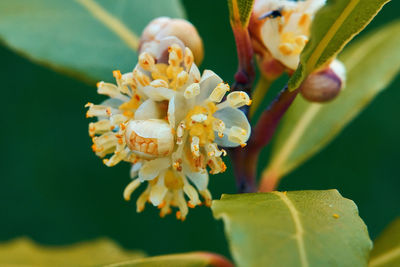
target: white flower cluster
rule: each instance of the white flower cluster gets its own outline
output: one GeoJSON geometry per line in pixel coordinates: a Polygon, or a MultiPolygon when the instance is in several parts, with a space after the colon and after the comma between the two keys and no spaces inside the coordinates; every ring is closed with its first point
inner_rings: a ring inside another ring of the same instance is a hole
{"type": "Polygon", "coordinates": [[[137,66],[130,72],[122,75],[118,70],[113,72],[117,84],[98,82],[98,93],[110,97],[100,105],[88,104],[87,117],[97,117],[98,121],[89,124],[89,133],[93,140],[93,151],[100,157],[112,156],[104,159],[106,166],[113,166],[121,161],[132,162],[131,176],[133,180],[124,190],[124,199],[129,200],[132,193],[142,182],[147,182],[147,186],[137,200],[137,212],[143,211],[147,200],[159,208],[161,217],[171,212],[171,207],[178,207],[176,215],[178,219],[184,220],[188,212],[188,206],[193,207],[202,203],[199,198],[200,193],[206,205],[211,205],[211,195],[207,188],[209,179],[207,168],[212,175],[225,171],[226,167],[221,157],[227,153],[218,146],[227,147],[244,146],[249,138],[251,129],[246,117],[238,108],[246,105],[250,105],[251,101],[246,93],[237,91],[224,95],[231,89],[213,71],[205,70],[202,76],[194,62],[193,52],[175,37],[168,37],[161,40],[147,43],[142,47],[137,66]]]}

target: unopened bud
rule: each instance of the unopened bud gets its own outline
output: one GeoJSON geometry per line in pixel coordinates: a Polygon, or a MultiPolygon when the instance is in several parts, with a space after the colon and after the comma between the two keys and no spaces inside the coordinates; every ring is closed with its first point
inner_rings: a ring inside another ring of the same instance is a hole
{"type": "Polygon", "coordinates": [[[195,62],[198,66],[200,64],[204,56],[204,50],[202,40],[197,31],[195,27],[189,22],[183,19],[173,19],[166,17],[161,17],[153,20],[147,25],[142,34],[140,42],[140,47],[145,43],[154,41],[158,41],[164,38],[173,36],[177,38],[182,41],[184,45],[190,48],[193,53],[195,62]]]}
{"type": "Polygon", "coordinates": [[[338,60],[334,60],[331,64],[324,69],[318,71],[314,73],[310,74],[300,87],[300,91],[303,97],[308,100],[312,102],[327,102],[332,100],[339,94],[341,90],[344,86],[345,80],[345,68],[343,64],[338,60]]]}

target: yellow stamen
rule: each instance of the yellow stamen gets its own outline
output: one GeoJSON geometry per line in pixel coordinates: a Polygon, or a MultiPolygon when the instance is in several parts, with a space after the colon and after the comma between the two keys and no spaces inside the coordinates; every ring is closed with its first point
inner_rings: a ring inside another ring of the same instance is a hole
{"type": "Polygon", "coordinates": [[[155,64],[155,60],[149,53],[145,52],[144,52],[139,55],[139,61],[138,59],[139,65],[139,66],[143,68],[143,69],[148,71],[152,70],[155,64]]]}
{"type": "Polygon", "coordinates": [[[120,70],[114,70],[113,73],[113,77],[116,79],[121,79],[122,78],[122,74],[121,74],[120,70]]]}
{"type": "Polygon", "coordinates": [[[278,48],[281,53],[285,55],[291,55],[293,52],[294,48],[292,44],[288,43],[282,43],[284,44],[280,44],[278,48]]]}

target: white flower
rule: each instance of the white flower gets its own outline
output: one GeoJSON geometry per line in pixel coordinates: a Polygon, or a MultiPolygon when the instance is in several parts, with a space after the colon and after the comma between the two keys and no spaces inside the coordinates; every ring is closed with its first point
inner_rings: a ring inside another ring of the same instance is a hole
{"type": "Polygon", "coordinates": [[[316,12],[325,4],[325,0],[288,1],[284,0],[260,0],[256,2],[255,9],[263,10],[265,12],[279,10],[282,16],[278,16],[273,18],[267,18],[264,23],[261,29],[262,40],[264,44],[275,59],[279,60],[283,64],[290,69],[294,71],[297,67],[299,62],[299,56],[309,39],[311,22],[316,12]]]}
{"type": "Polygon", "coordinates": [[[117,85],[102,82],[98,83],[98,92],[111,97],[100,105],[88,104],[87,117],[97,116],[100,120],[89,125],[89,133],[93,138],[93,149],[100,158],[112,153],[110,158],[103,160],[107,166],[112,166],[123,160],[132,163],[131,176],[134,180],[127,186],[124,192],[125,199],[129,200],[132,193],[142,182],[148,181],[147,187],[137,200],[137,211],[142,211],[147,200],[160,208],[160,215],[163,216],[171,211],[171,206],[178,207],[177,218],[184,220],[188,212],[188,206],[193,207],[201,203],[198,193],[204,198],[206,206],[211,204],[211,195],[207,188],[209,179],[207,169],[213,174],[225,171],[226,167],[221,157],[227,153],[217,146],[230,147],[245,146],[251,130],[246,117],[238,108],[252,103],[245,92],[232,92],[227,95],[226,100],[222,101],[229,88],[216,74],[208,70],[201,75],[195,63],[191,50],[183,45],[177,38],[169,37],[143,45],[138,64],[132,72],[122,75],[117,71],[113,72],[117,85]]]}

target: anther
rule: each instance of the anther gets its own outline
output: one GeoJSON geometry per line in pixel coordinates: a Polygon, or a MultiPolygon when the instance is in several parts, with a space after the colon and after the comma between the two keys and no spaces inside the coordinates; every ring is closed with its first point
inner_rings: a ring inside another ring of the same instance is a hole
{"type": "Polygon", "coordinates": [[[177,76],[177,86],[178,88],[184,85],[187,81],[189,76],[187,72],[185,71],[181,71],[177,76]]]}
{"type": "Polygon", "coordinates": [[[239,108],[245,105],[250,105],[251,103],[251,101],[249,97],[245,92],[240,91],[236,91],[231,93],[227,96],[227,100],[231,107],[235,108],[239,108]]]}
{"type": "Polygon", "coordinates": [[[149,71],[153,69],[155,62],[154,58],[148,53],[146,52],[144,52],[139,55],[139,66],[145,70],[149,71]]]}
{"type": "Polygon", "coordinates": [[[278,48],[280,52],[284,55],[291,55],[293,52],[294,48],[292,44],[288,43],[282,43],[284,44],[280,44],[278,48]]]}
{"type": "Polygon", "coordinates": [[[187,70],[189,70],[194,61],[194,57],[192,52],[187,46],[185,49],[184,63],[187,70]]]}
{"type": "Polygon", "coordinates": [[[168,88],[168,84],[165,80],[159,79],[155,80],[150,83],[150,86],[158,88],[159,87],[161,87],[168,88]]]}
{"type": "Polygon", "coordinates": [[[188,99],[192,98],[200,94],[200,87],[199,83],[193,83],[186,88],[184,92],[184,96],[187,100],[188,99]]]}
{"type": "Polygon", "coordinates": [[[229,86],[228,84],[220,83],[220,85],[219,83],[215,89],[214,89],[209,97],[209,100],[217,103],[221,102],[226,92],[230,90],[229,86]]]}
{"type": "Polygon", "coordinates": [[[121,74],[120,70],[114,70],[113,73],[113,77],[116,79],[121,79],[122,78],[122,74],[121,74]]]}

